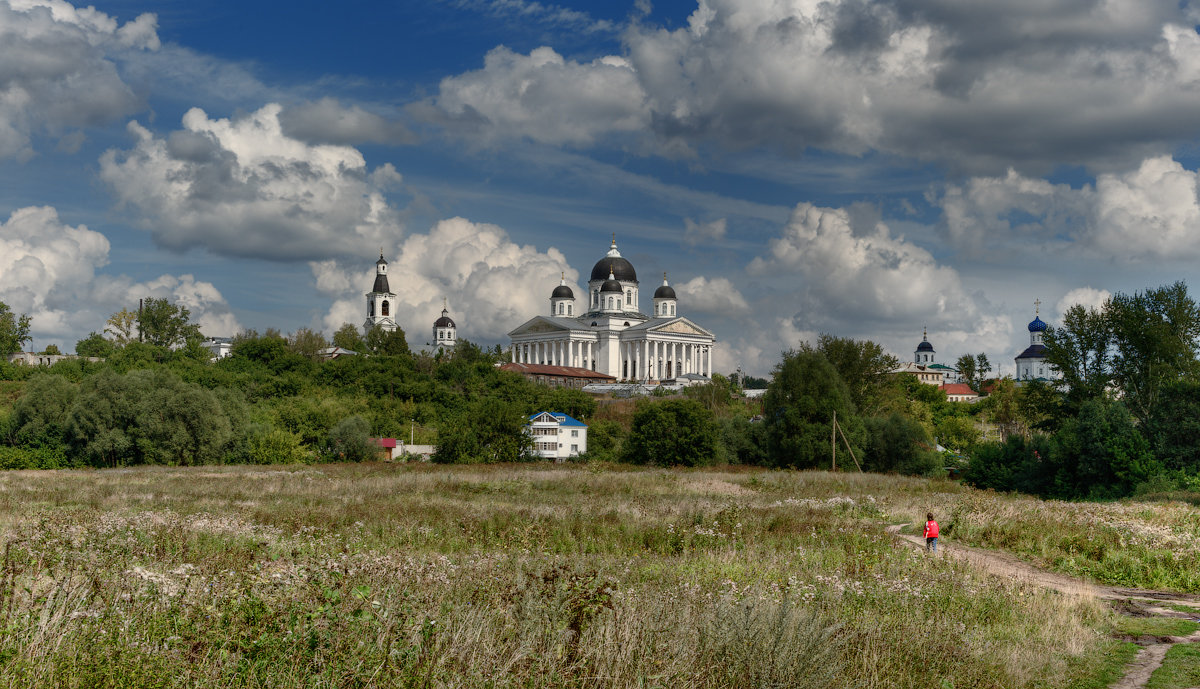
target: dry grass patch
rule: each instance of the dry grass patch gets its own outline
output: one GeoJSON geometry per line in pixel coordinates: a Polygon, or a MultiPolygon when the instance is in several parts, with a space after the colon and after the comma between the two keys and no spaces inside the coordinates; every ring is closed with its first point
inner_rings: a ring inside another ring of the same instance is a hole
{"type": "Polygon", "coordinates": [[[677,471],[546,466],[486,467],[335,465],[318,467],[136,470],[0,474],[0,516],[6,546],[0,586],[0,625],[14,633],[0,638],[1,685],[375,686],[752,687],[1062,687],[1095,678],[1115,643],[1098,633],[1112,614],[1088,598],[1059,595],[983,574],[966,565],[895,547],[883,526],[968,494],[953,484],[883,476],[733,470],[677,471]]]}

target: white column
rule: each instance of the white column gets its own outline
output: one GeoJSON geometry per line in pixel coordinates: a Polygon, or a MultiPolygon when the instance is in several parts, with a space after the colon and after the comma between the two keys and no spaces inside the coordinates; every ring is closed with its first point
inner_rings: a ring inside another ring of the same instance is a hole
{"type": "Polygon", "coordinates": [[[707,374],[711,380],[713,373],[713,345],[708,345],[706,349],[707,349],[707,374]]]}
{"type": "Polygon", "coordinates": [[[636,380],[640,380],[642,376],[641,375],[640,365],[641,359],[640,353],[641,347],[637,344],[631,344],[631,349],[633,350],[634,370],[634,377],[636,380]]]}

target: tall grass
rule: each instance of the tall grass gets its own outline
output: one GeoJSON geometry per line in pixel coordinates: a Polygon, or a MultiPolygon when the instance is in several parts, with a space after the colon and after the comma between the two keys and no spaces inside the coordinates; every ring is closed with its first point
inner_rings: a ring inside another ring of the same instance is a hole
{"type": "Polygon", "coordinates": [[[379,465],[287,469],[249,467],[0,473],[0,630],[0,686],[41,686],[892,687],[1082,687],[1102,674],[1121,647],[1098,632],[1110,614],[1092,600],[1049,593],[971,570],[963,564],[895,547],[883,527],[929,504],[964,500],[967,493],[950,483],[877,476],[757,471],[640,471],[601,467],[446,467],[379,465]]]}

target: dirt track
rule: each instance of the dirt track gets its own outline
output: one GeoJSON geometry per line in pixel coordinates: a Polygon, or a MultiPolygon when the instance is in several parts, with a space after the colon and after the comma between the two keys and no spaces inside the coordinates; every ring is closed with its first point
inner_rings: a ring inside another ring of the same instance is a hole
{"type": "MultiPolygon", "coordinates": [[[[1041,570],[1007,553],[939,542],[939,555],[965,560],[974,566],[1004,577],[1024,580],[1068,594],[1089,596],[1105,600],[1126,602],[1113,607],[1124,614],[1139,616],[1153,616],[1195,619],[1196,615],[1169,609],[1165,605],[1174,604],[1195,607],[1200,606],[1200,596],[1184,594],[1098,585],[1077,578],[1041,570]]],[[[1146,686],[1151,675],[1162,663],[1168,650],[1173,644],[1200,641],[1200,631],[1185,637],[1163,637],[1133,640],[1143,647],[1128,668],[1125,676],[1109,689],[1140,689],[1146,686]]],[[[903,543],[922,550],[926,547],[923,537],[899,533],[904,525],[889,526],[887,530],[903,543]]]]}

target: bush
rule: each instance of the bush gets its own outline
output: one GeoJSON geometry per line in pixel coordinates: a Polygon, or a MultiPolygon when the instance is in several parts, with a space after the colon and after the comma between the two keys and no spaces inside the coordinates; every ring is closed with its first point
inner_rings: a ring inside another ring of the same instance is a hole
{"type": "Polygon", "coordinates": [[[26,448],[12,447],[0,445],[0,469],[51,469],[72,468],[79,465],[69,461],[67,455],[61,447],[34,447],[26,448]]]}
{"type": "Polygon", "coordinates": [[[695,400],[685,399],[642,403],[635,412],[628,442],[624,454],[627,460],[633,463],[663,466],[701,466],[714,463],[719,453],[719,434],[711,413],[695,400]]]}
{"type": "Polygon", "coordinates": [[[868,438],[866,450],[861,459],[864,470],[886,473],[893,472],[908,475],[931,475],[942,468],[942,462],[936,452],[931,451],[929,439],[920,423],[909,417],[896,413],[886,417],[876,417],[865,420],[868,438]]]}
{"type": "Polygon", "coordinates": [[[371,441],[369,424],[362,416],[354,415],[345,418],[338,422],[329,432],[326,447],[326,460],[331,461],[339,461],[358,462],[367,461],[375,458],[378,452],[376,447],[371,441]]]}
{"type": "Polygon", "coordinates": [[[300,438],[296,435],[283,430],[258,428],[251,432],[246,442],[244,461],[250,464],[278,464],[301,463],[306,462],[310,457],[309,453],[305,450],[300,438]]]}

